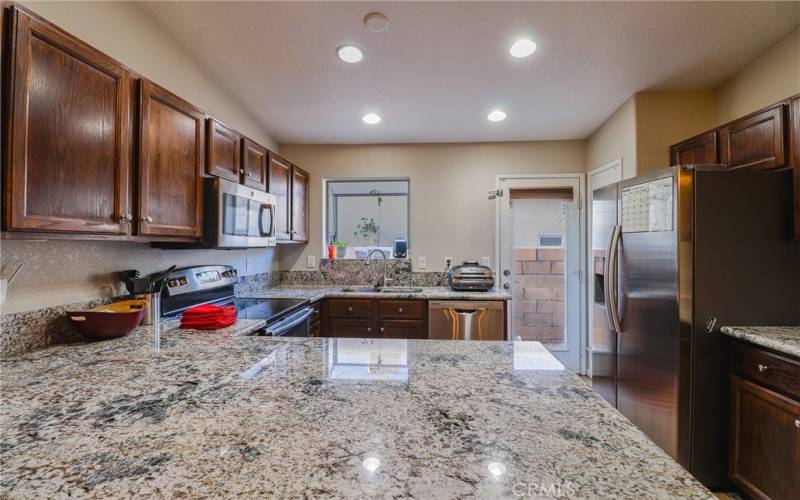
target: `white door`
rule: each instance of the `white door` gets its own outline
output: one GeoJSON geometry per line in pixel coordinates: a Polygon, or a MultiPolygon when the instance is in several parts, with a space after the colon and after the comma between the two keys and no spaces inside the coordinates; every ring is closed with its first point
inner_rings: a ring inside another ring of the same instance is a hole
{"type": "Polygon", "coordinates": [[[605,248],[595,249],[592,216],[593,194],[595,190],[615,183],[622,180],[622,159],[617,159],[589,172],[587,176],[587,197],[588,203],[586,214],[588,231],[587,232],[588,239],[587,266],[588,271],[586,283],[587,282],[588,326],[584,340],[587,373],[591,376],[591,346],[590,337],[594,318],[594,307],[591,306],[594,300],[594,251],[605,253],[605,248]]]}
{"type": "Polygon", "coordinates": [[[498,274],[499,285],[512,292],[508,328],[510,339],[540,341],[568,368],[578,372],[583,372],[581,354],[584,293],[582,289],[583,245],[583,233],[580,201],[582,197],[583,174],[559,176],[500,176],[497,180],[497,190],[503,194],[497,198],[498,226],[497,238],[498,274]]]}

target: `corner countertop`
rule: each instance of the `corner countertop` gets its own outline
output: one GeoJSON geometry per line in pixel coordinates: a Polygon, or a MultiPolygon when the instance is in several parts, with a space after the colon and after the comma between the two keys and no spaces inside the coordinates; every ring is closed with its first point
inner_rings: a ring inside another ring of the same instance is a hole
{"type": "Polygon", "coordinates": [[[454,291],[446,287],[419,287],[423,291],[416,293],[406,291],[377,292],[373,291],[344,291],[348,288],[359,288],[359,285],[350,286],[280,286],[257,292],[245,292],[240,295],[246,298],[297,298],[315,301],[327,298],[376,298],[399,299],[440,300],[451,300],[455,301],[462,300],[472,301],[485,300],[500,300],[504,301],[511,300],[512,296],[509,292],[497,289],[484,292],[464,292],[454,291]]]}
{"type": "Polygon", "coordinates": [[[721,332],[727,335],[789,355],[800,358],[800,326],[771,326],[767,327],[751,326],[725,326],[721,328],[721,332]]]}
{"type": "Polygon", "coordinates": [[[0,360],[3,375],[0,396],[0,496],[16,498],[80,496],[105,497],[156,496],[383,498],[388,497],[447,498],[507,498],[556,494],[572,498],[714,498],[703,486],[536,342],[495,342],[243,337],[259,323],[240,322],[224,331],[209,333],[161,328],[157,339],[153,327],[140,327],[127,337],[103,342],[58,346],[0,360]]]}

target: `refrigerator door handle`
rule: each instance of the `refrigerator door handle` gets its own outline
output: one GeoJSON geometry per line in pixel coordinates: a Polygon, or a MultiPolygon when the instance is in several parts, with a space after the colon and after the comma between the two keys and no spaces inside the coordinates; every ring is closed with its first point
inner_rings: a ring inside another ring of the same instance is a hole
{"type": "Polygon", "coordinates": [[[613,242],[616,229],[616,224],[610,228],[607,246],[605,253],[604,272],[603,278],[604,286],[604,295],[605,307],[608,325],[609,330],[614,331],[614,323],[611,314],[611,303],[610,290],[612,283],[610,276],[612,271],[611,266],[611,259],[610,259],[612,243],[613,242]]]}
{"type": "Polygon", "coordinates": [[[605,269],[607,275],[605,279],[606,283],[606,306],[611,328],[618,333],[622,333],[622,326],[618,314],[618,298],[617,265],[619,242],[621,235],[621,226],[616,224],[612,230],[609,245],[608,257],[605,269]]]}

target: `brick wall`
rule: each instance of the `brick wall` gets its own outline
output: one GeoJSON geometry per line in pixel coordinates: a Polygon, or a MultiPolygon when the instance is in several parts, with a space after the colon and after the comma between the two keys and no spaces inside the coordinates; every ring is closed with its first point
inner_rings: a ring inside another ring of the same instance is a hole
{"type": "Polygon", "coordinates": [[[514,252],[515,280],[513,307],[514,336],[519,336],[526,340],[536,340],[546,344],[563,344],[565,311],[564,304],[564,250],[552,248],[516,248],[514,252]]]}

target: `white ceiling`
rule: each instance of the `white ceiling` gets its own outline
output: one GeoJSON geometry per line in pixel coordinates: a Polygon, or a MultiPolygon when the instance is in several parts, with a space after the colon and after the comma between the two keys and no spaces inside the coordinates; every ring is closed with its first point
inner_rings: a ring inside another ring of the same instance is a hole
{"type": "Polygon", "coordinates": [[[355,143],[537,140],[585,138],[631,94],[644,90],[713,89],[800,24],[800,2],[717,3],[713,2],[559,3],[481,2],[141,2],[142,6],[168,31],[281,143],[355,143]],[[507,53],[512,42],[525,35],[539,44],[534,56],[517,60],[507,53]],[[387,14],[391,23],[387,31],[375,34],[364,29],[362,17],[375,9],[387,14]],[[363,48],[364,60],[357,64],[343,64],[334,56],[336,47],[347,42],[363,48]],[[492,108],[504,108],[509,118],[497,124],[484,119],[492,108]],[[377,127],[363,124],[360,117],[368,112],[378,112],[384,120],[377,127]]]}

